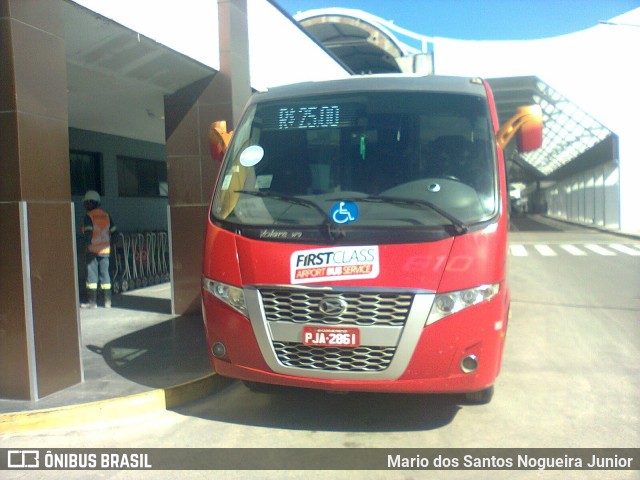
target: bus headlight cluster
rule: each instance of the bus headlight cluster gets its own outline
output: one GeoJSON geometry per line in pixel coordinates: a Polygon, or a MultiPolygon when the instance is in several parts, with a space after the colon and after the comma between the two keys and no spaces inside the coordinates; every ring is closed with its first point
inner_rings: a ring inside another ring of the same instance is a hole
{"type": "Polygon", "coordinates": [[[471,306],[475,305],[493,298],[499,291],[500,283],[484,285],[469,289],[445,293],[436,295],[429,315],[426,324],[428,325],[471,306]]]}
{"type": "Polygon", "coordinates": [[[248,317],[248,313],[244,297],[243,289],[220,282],[204,278],[203,283],[204,288],[216,297],[243,315],[248,317]]]}

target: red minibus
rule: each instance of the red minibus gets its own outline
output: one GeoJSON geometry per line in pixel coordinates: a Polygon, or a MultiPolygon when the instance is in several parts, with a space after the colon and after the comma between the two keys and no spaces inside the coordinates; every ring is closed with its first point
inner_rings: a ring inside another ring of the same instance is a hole
{"type": "Polygon", "coordinates": [[[212,368],[220,375],[243,380],[252,390],[262,390],[269,384],[338,391],[464,393],[470,402],[490,402],[500,365],[507,326],[510,296],[506,279],[508,199],[503,148],[514,134],[522,151],[539,147],[543,136],[539,108],[523,108],[500,131],[492,93],[486,81],[474,78],[397,75],[375,75],[278,87],[252,96],[226,151],[214,191],[206,229],[203,266],[202,301],[206,336],[212,368]]]}

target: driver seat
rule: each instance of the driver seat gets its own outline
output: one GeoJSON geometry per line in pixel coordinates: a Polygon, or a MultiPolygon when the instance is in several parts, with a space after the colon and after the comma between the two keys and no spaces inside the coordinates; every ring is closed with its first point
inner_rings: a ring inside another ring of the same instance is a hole
{"type": "Polygon", "coordinates": [[[468,142],[462,135],[452,135],[448,136],[441,136],[433,141],[430,150],[429,161],[427,167],[428,175],[435,177],[451,177],[460,178],[461,174],[464,174],[461,169],[470,154],[468,142]]]}

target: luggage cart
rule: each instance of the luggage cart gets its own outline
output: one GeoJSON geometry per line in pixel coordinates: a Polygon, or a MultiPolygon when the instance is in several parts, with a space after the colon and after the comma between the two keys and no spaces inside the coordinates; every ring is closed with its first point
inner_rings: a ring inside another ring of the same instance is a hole
{"type": "Polygon", "coordinates": [[[159,250],[159,261],[160,273],[161,281],[166,282],[170,280],[169,261],[169,253],[168,248],[169,244],[168,239],[168,232],[159,232],[158,236],[159,250]]]}
{"type": "Polygon", "coordinates": [[[118,279],[119,287],[119,291],[124,293],[125,292],[132,288],[131,259],[131,240],[130,236],[123,233],[118,233],[117,245],[117,249],[121,248],[121,272],[118,279]]]}
{"type": "Polygon", "coordinates": [[[112,290],[114,294],[122,293],[155,284],[170,281],[169,268],[168,232],[164,231],[147,231],[145,232],[117,233],[115,238],[113,256],[114,260],[112,264],[112,290]]]}
{"type": "Polygon", "coordinates": [[[138,234],[131,234],[132,261],[132,289],[136,289],[142,287],[142,282],[139,269],[140,257],[140,251],[139,238],[138,234]]]}
{"type": "Polygon", "coordinates": [[[123,268],[122,266],[123,262],[121,249],[119,248],[118,241],[118,237],[117,236],[113,242],[112,251],[113,262],[110,262],[110,266],[113,266],[113,272],[111,273],[111,277],[112,291],[114,295],[120,294],[121,284],[121,280],[123,268]]]}
{"type": "Polygon", "coordinates": [[[147,257],[147,270],[150,284],[156,284],[160,283],[160,279],[158,274],[157,261],[157,232],[151,231],[153,232],[147,232],[146,237],[147,248],[148,252],[147,257]]]}

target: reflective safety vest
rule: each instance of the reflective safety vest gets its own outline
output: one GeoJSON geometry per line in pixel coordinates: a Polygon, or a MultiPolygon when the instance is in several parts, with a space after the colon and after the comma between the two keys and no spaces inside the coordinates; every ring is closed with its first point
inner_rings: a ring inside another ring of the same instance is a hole
{"type": "Polygon", "coordinates": [[[91,220],[91,225],[85,225],[83,228],[83,233],[90,231],[92,232],[91,242],[88,248],[89,252],[99,255],[110,255],[111,234],[114,229],[115,231],[115,226],[112,226],[109,214],[102,210],[97,208],[95,208],[87,213],[91,220]]]}

